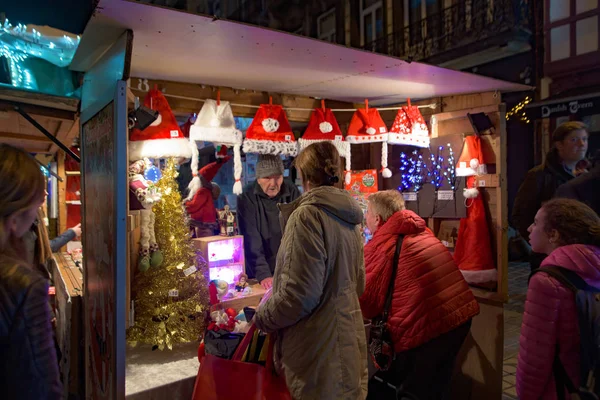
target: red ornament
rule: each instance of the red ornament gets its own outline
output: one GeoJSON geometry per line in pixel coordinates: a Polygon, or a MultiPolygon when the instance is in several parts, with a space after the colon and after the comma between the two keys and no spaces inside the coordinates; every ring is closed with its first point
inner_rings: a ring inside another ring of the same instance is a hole
{"type": "Polygon", "coordinates": [[[237,313],[235,309],[231,308],[227,308],[225,311],[226,314],[231,318],[235,318],[237,315],[237,313]]]}

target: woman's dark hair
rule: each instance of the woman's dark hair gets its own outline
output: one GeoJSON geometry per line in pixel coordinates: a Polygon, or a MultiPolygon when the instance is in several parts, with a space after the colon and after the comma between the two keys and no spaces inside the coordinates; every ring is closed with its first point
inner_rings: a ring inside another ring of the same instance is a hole
{"type": "Polygon", "coordinates": [[[315,187],[324,186],[337,186],[341,180],[342,170],[341,158],[337,149],[331,142],[318,142],[310,145],[303,150],[294,161],[294,164],[300,173],[303,180],[309,182],[315,187]]]}
{"type": "Polygon", "coordinates": [[[559,235],[559,245],[579,244],[594,245],[600,247],[600,218],[595,211],[585,204],[576,200],[570,199],[553,199],[543,204],[542,208],[545,213],[545,219],[543,222],[544,231],[550,235],[554,229],[559,235]]]}

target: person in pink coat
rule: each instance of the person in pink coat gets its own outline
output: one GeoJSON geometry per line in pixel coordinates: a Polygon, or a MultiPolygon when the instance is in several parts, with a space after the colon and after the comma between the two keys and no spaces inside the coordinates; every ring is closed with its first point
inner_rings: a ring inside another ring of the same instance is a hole
{"type": "MultiPolygon", "coordinates": [[[[558,398],[552,367],[557,347],[559,352],[559,357],[570,379],[577,388],[580,383],[580,341],[577,312],[574,293],[547,273],[539,272],[532,276],[529,285],[521,329],[520,344],[516,378],[516,387],[520,400],[548,399],[553,400],[558,398]]],[[[537,213],[534,222],[529,228],[530,235],[529,240],[533,251],[548,255],[541,265],[541,269],[551,266],[558,266],[575,272],[589,285],[600,288],[600,217],[588,206],[575,200],[567,199],[555,199],[546,202],[537,213]]],[[[570,398],[565,389],[565,398],[570,398]]]]}

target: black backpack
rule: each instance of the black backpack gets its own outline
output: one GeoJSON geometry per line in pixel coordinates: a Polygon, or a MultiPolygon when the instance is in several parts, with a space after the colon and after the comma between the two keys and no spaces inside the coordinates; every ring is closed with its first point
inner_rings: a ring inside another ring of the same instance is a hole
{"type": "Polygon", "coordinates": [[[549,266],[533,271],[530,277],[537,273],[545,273],[551,276],[573,291],[575,297],[580,333],[580,387],[576,388],[568,376],[559,357],[559,346],[557,342],[553,366],[553,371],[556,384],[557,396],[558,400],[564,400],[565,387],[567,389],[571,399],[584,400],[600,400],[600,289],[588,285],[579,275],[574,272],[558,266],[549,266]]]}

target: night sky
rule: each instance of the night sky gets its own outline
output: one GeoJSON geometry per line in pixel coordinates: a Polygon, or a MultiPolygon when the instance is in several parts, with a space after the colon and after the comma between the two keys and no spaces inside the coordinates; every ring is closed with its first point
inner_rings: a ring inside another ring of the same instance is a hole
{"type": "Polygon", "coordinates": [[[43,26],[46,25],[75,34],[82,34],[87,22],[91,16],[93,8],[93,0],[0,0],[0,12],[4,12],[6,16],[14,26],[18,23],[31,24],[43,26]]]}

